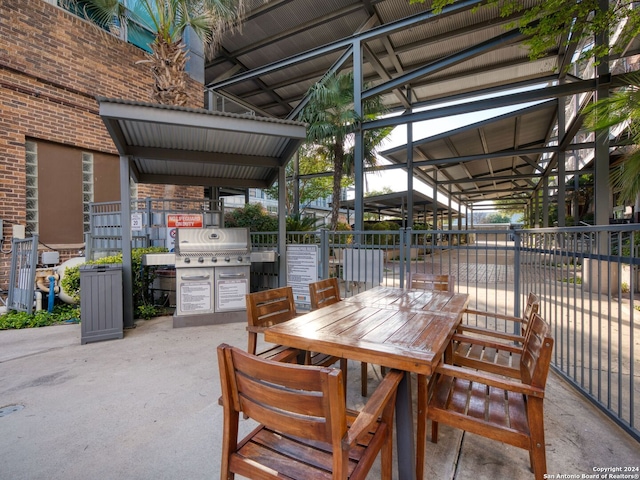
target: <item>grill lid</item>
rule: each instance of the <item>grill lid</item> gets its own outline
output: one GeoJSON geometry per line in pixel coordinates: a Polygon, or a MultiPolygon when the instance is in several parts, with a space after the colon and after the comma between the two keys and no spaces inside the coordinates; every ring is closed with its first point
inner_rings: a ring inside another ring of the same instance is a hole
{"type": "Polygon", "coordinates": [[[205,228],[201,229],[193,228],[178,228],[176,234],[175,251],[176,255],[187,255],[196,253],[209,254],[213,254],[227,252],[250,252],[249,231],[247,228],[205,228]]]}

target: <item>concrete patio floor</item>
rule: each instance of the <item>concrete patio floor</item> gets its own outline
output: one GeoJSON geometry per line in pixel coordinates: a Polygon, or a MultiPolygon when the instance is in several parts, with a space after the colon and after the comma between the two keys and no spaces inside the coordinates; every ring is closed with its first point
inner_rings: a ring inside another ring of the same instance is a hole
{"type": "MultiPolygon", "coordinates": [[[[2,480],[172,479],[189,480],[219,478],[222,410],[217,403],[220,392],[215,347],[223,342],[246,348],[245,323],[173,329],[171,316],[145,321],[137,321],[137,328],[125,331],[125,339],[80,345],[80,325],[64,325],[33,329],[0,332],[0,449],[3,453],[0,474],[2,480]]],[[[558,475],[576,475],[578,479],[597,473],[595,469],[640,467],[640,445],[552,372],[549,378],[545,403],[546,450],[549,478],[564,478],[558,475]]],[[[528,452],[442,426],[438,444],[427,442],[426,478],[451,479],[529,479],[528,452]]],[[[350,361],[349,405],[356,407],[365,400],[359,394],[359,364],[350,361]]],[[[372,392],[379,377],[379,368],[369,367],[369,387],[372,392]]],[[[368,478],[379,478],[378,462],[368,478]]],[[[252,427],[252,421],[242,421],[243,433],[252,427]]]]}

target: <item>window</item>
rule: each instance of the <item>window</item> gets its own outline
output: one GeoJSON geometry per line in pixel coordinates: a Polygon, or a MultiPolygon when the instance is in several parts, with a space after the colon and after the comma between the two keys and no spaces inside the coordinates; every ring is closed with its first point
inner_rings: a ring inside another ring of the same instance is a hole
{"type": "Polygon", "coordinates": [[[82,154],[82,171],[83,193],[83,230],[85,233],[90,232],[91,225],[90,224],[90,204],[94,202],[94,177],[93,170],[94,172],[93,154],[84,152],[82,154]]]}
{"type": "Polygon", "coordinates": [[[38,219],[39,215],[38,206],[38,166],[37,143],[32,141],[27,141],[25,145],[26,151],[26,231],[32,234],[38,234],[38,219]]]}

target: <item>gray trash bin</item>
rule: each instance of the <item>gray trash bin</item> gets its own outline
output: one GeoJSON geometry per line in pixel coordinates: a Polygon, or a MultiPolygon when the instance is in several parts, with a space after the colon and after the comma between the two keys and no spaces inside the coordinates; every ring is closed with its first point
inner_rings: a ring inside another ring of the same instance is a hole
{"type": "Polygon", "coordinates": [[[81,317],[81,344],[98,341],[123,338],[123,305],[122,264],[102,264],[100,265],[84,265],[80,267],[80,295],[81,317]]]}

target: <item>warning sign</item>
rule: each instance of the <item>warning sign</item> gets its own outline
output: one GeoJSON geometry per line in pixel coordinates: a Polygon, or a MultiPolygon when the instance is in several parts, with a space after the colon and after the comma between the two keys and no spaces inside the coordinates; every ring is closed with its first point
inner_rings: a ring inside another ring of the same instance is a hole
{"type": "Polygon", "coordinates": [[[203,214],[167,214],[167,235],[165,245],[171,253],[175,251],[175,246],[176,228],[203,228],[203,214]]]}
{"type": "Polygon", "coordinates": [[[172,228],[203,228],[203,214],[167,214],[167,227],[172,228]]]}

